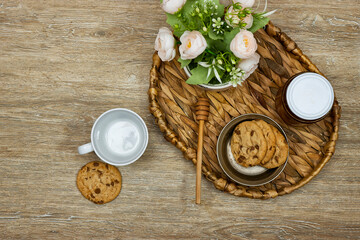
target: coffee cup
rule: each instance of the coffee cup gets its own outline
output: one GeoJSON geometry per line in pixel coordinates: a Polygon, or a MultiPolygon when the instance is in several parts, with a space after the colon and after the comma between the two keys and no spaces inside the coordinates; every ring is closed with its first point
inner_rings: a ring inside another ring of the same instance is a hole
{"type": "Polygon", "coordinates": [[[92,128],[91,135],[91,142],[78,147],[79,154],[86,154],[94,151],[101,160],[109,164],[116,166],[124,166],[133,163],[141,157],[145,151],[148,143],[148,130],[145,123],[141,117],[133,111],[123,108],[118,108],[107,111],[97,118],[92,128]]]}

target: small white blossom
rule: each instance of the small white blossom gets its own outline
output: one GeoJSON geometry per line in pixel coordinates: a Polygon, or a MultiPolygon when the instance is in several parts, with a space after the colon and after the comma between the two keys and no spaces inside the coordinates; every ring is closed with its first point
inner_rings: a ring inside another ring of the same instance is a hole
{"type": "Polygon", "coordinates": [[[230,81],[235,88],[237,84],[242,85],[240,84],[244,81],[243,77],[244,73],[244,71],[243,71],[239,68],[237,68],[233,67],[229,74],[230,76],[230,81]]]}

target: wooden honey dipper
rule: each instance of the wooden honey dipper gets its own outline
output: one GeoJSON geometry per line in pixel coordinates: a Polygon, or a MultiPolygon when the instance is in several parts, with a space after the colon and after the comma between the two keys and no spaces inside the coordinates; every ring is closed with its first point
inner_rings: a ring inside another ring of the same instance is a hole
{"type": "Polygon", "coordinates": [[[209,100],[206,98],[199,98],[197,103],[196,106],[196,118],[199,122],[198,139],[197,154],[196,175],[196,204],[200,204],[201,192],[201,176],[202,160],[203,138],[203,134],[204,122],[209,119],[208,118],[209,112],[210,110],[209,105],[210,107],[209,100]]]}

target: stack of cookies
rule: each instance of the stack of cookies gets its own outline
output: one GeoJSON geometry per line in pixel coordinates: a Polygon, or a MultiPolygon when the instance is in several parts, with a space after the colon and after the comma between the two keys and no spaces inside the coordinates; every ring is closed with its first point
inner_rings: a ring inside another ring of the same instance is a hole
{"type": "Polygon", "coordinates": [[[289,148],[284,136],[278,129],[262,120],[254,120],[252,121],[245,121],[236,126],[231,139],[231,151],[237,163],[245,167],[249,167],[259,165],[269,169],[278,167],[285,163],[288,155],[289,148]]]}

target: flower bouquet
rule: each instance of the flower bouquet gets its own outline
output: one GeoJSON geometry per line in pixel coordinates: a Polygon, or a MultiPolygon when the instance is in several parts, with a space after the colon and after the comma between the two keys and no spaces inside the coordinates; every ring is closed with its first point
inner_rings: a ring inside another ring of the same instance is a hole
{"type": "Polygon", "coordinates": [[[191,84],[200,85],[207,88],[214,89],[220,89],[240,85],[246,79],[256,70],[260,57],[256,52],[257,48],[257,43],[254,37],[253,33],[267,24],[269,20],[267,16],[276,11],[266,12],[266,2],[263,12],[257,13],[253,10],[254,0],[235,0],[231,1],[207,0],[162,0],[162,7],[167,16],[167,23],[171,25],[173,32],[165,27],[161,27],[155,41],[155,49],[162,61],[170,61],[174,59],[176,55],[176,47],[178,46],[180,57],[177,59],[189,77],[186,83],[191,84]]]}

